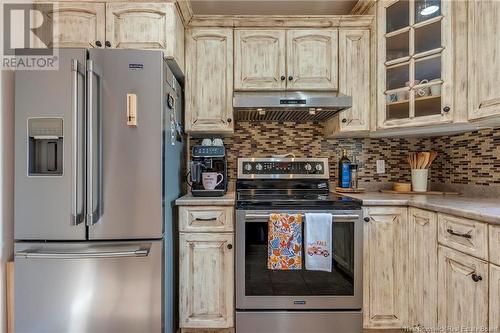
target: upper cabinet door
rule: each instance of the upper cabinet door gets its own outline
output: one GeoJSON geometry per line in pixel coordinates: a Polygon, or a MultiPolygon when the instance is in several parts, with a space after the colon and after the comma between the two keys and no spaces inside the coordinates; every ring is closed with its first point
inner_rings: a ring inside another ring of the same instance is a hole
{"type": "Polygon", "coordinates": [[[106,6],[106,38],[111,43],[111,47],[118,48],[153,49],[167,49],[169,40],[169,36],[167,28],[172,26],[175,19],[174,14],[167,3],[108,3],[106,6]]]}
{"type": "Polygon", "coordinates": [[[425,10],[429,2],[413,0],[404,0],[394,1],[378,1],[377,23],[378,41],[378,85],[378,105],[377,128],[388,128],[439,124],[453,121],[454,105],[453,94],[454,80],[454,38],[452,28],[454,16],[454,1],[440,0],[433,1],[435,11],[425,10]]]}
{"type": "Polygon", "coordinates": [[[468,37],[469,57],[469,119],[477,119],[500,114],[500,59],[499,55],[500,51],[500,2],[492,0],[469,1],[469,33],[468,37]]]}
{"type": "Polygon", "coordinates": [[[194,134],[224,134],[233,132],[233,112],[232,105],[233,83],[233,30],[226,28],[194,28],[186,31],[186,87],[185,91],[186,99],[186,132],[194,134]]]}
{"type": "Polygon", "coordinates": [[[352,97],[352,107],[348,109],[341,111],[340,116],[341,121],[340,126],[341,131],[360,131],[369,130],[370,92],[370,34],[369,30],[340,30],[339,37],[339,90],[341,93],[352,97]]]}
{"type": "Polygon", "coordinates": [[[286,85],[285,50],[285,30],[235,30],[235,52],[234,56],[235,66],[235,90],[260,90],[264,89],[271,90],[284,90],[286,85]]]}
{"type": "Polygon", "coordinates": [[[294,90],[308,89],[323,90],[336,90],[338,86],[338,31],[330,29],[324,29],[320,30],[287,30],[287,89],[294,90]]]}
{"type": "MultiPolygon", "coordinates": [[[[44,47],[43,42],[48,41],[48,47],[61,48],[81,48],[98,47],[99,44],[104,46],[105,41],[105,7],[103,3],[88,3],[72,2],[70,3],[58,2],[53,4],[51,11],[42,4],[36,6],[43,14],[43,19],[52,23],[54,29],[50,31],[43,31],[39,33],[44,41],[36,41],[32,47],[44,47]]],[[[34,26],[39,26],[43,22],[38,22],[38,16],[35,16],[34,26]]],[[[50,25],[43,25],[42,27],[50,27],[50,25]]]]}

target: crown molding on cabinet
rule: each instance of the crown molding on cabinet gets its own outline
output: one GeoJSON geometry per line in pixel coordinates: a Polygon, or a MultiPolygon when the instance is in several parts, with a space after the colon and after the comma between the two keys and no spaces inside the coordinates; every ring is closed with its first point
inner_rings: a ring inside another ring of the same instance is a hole
{"type": "Polygon", "coordinates": [[[376,4],[377,0],[359,0],[356,4],[351,11],[350,15],[363,15],[365,14],[376,4]]]}
{"type": "Polygon", "coordinates": [[[268,28],[274,28],[278,27],[285,28],[319,28],[346,27],[369,28],[374,20],[374,16],[370,15],[327,15],[323,16],[317,15],[291,15],[287,16],[277,15],[262,16],[258,15],[194,15],[189,23],[190,27],[229,27],[236,28],[245,27],[268,28]]]}
{"type": "Polygon", "coordinates": [[[176,0],[176,5],[181,16],[183,20],[185,26],[188,26],[193,16],[193,12],[190,0],[176,0]]]}

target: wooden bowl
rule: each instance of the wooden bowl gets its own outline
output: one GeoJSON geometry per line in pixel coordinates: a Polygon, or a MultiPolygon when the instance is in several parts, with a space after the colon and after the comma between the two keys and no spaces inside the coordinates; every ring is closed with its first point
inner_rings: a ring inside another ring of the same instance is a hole
{"type": "Polygon", "coordinates": [[[410,192],[411,190],[411,183],[405,183],[395,182],[397,183],[393,183],[393,189],[394,191],[403,192],[410,192]]]}

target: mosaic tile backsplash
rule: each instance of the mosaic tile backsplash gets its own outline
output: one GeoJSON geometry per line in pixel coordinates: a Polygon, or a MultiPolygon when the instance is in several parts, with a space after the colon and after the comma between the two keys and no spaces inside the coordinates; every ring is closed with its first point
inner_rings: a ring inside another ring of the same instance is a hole
{"type": "MultiPolygon", "coordinates": [[[[241,122],[236,124],[235,133],[232,137],[224,139],[228,157],[229,179],[236,180],[236,161],[238,157],[268,157],[292,152],[298,157],[329,157],[331,180],[336,181],[338,172],[337,164],[343,149],[347,149],[351,162],[354,156],[359,165],[359,182],[377,183],[401,181],[410,181],[410,168],[406,161],[407,154],[412,151],[436,149],[439,154],[431,169],[430,176],[433,183],[471,184],[480,185],[500,185],[500,129],[490,129],[463,134],[431,138],[396,138],[324,139],[322,124],[286,122],[282,123],[250,122],[241,122]],[[385,160],[386,174],[376,174],[376,162],[379,158],[385,160]]],[[[194,144],[200,144],[202,140],[194,140],[194,144]]]]}

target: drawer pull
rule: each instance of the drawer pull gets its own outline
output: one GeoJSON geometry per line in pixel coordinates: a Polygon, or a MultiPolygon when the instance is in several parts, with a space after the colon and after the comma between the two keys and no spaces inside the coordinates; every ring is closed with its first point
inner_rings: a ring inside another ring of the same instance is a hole
{"type": "Polygon", "coordinates": [[[196,221],[201,221],[205,222],[210,221],[215,221],[218,219],[215,217],[211,217],[213,218],[195,218],[196,221]]]}
{"type": "Polygon", "coordinates": [[[473,237],[469,234],[457,233],[452,230],[454,229],[447,229],[447,232],[452,235],[461,237],[469,239],[470,239],[473,237]]]}
{"type": "Polygon", "coordinates": [[[482,281],[482,277],[481,276],[474,273],[471,276],[472,280],[475,282],[477,282],[482,281]]]}
{"type": "Polygon", "coordinates": [[[230,251],[233,247],[232,244],[227,244],[227,247],[230,251]]]}

